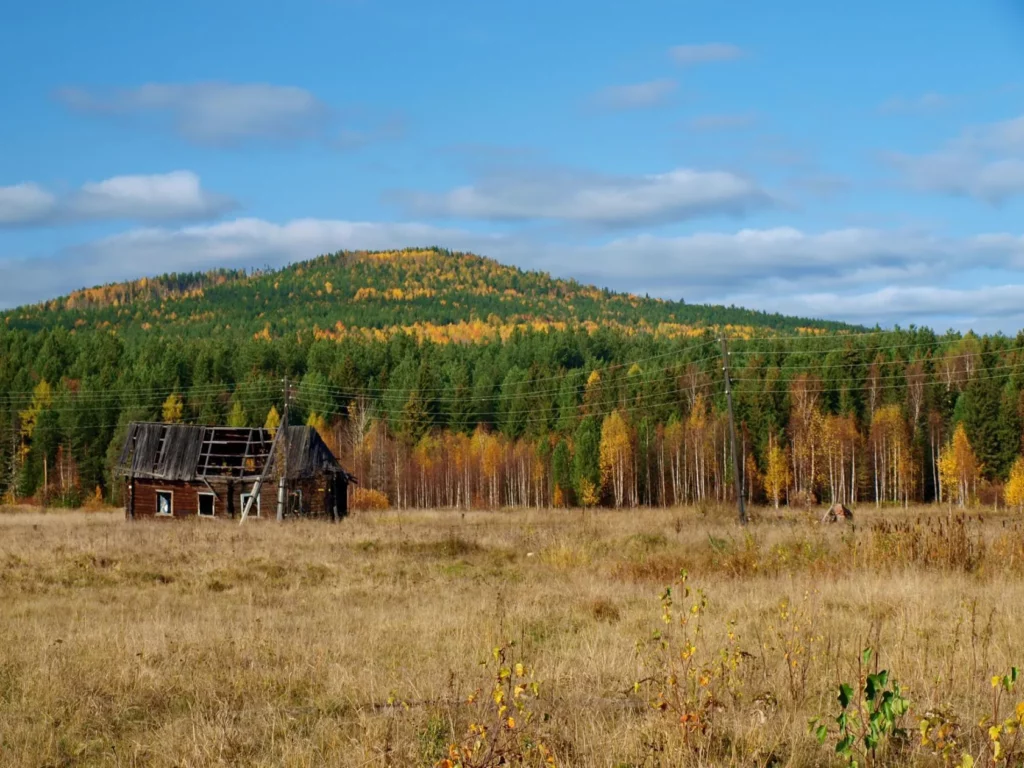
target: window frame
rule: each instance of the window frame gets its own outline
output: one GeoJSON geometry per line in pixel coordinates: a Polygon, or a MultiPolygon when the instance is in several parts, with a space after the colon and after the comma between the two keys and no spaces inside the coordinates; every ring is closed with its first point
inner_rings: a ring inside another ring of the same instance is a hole
{"type": "Polygon", "coordinates": [[[174,491],[169,489],[155,489],[156,508],[155,515],[161,517],[174,517],[174,491]],[[169,497],[169,512],[160,512],[160,497],[162,493],[169,497]]]}
{"type": "MultiPolygon", "coordinates": [[[[249,517],[261,517],[261,493],[256,494],[255,503],[249,513],[249,517]]],[[[239,514],[244,513],[245,508],[246,498],[253,496],[252,492],[240,492],[240,505],[239,514]]]]}
{"type": "Polygon", "coordinates": [[[217,496],[214,492],[207,491],[197,492],[197,516],[204,518],[216,518],[216,508],[217,496]],[[201,504],[199,500],[205,496],[212,497],[213,501],[211,509],[211,514],[207,515],[202,514],[201,509],[201,504]]]}

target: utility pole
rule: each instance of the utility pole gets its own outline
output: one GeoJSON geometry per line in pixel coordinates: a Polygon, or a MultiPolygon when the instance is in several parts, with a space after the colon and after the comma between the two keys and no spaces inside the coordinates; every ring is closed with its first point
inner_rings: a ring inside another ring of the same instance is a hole
{"type": "Polygon", "coordinates": [[[277,521],[284,521],[287,489],[287,458],[288,452],[287,431],[288,427],[290,394],[289,381],[285,377],[284,382],[284,398],[283,415],[279,428],[282,435],[281,462],[280,475],[278,485],[277,521]]]}
{"type": "MultiPolygon", "coordinates": [[[[277,448],[281,434],[280,428],[275,433],[265,460],[263,468],[254,485],[249,495],[249,499],[242,509],[240,525],[244,523],[254,503],[258,505],[263,483],[264,483],[271,467],[275,461],[277,448]]],[[[131,483],[132,491],[132,500],[131,515],[134,519],[134,486],[135,484],[134,475],[132,475],[131,483]]]]}
{"type": "Polygon", "coordinates": [[[725,389],[727,403],[732,460],[739,521],[741,525],[746,525],[747,519],[744,501],[743,486],[737,450],[737,446],[729,364],[729,355],[726,338],[724,334],[720,338],[722,352],[725,389]]]}

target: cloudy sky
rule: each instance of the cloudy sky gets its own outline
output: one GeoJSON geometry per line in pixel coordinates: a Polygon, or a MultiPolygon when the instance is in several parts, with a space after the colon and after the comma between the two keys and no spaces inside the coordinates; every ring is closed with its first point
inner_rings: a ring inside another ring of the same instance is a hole
{"type": "Polygon", "coordinates": [[[79,287],[148,274],[222,266],[273,267],[338,249],[442,245],[623,290],[858,322],[1015,332],[1024,324],[1024,15],[1011,0],[826,3],[803,0],[515,0],[434,0],[179,1],[161,4],[106,0],[82,4],[41,0],[4,8],[0,34],[0,307],[32,302],[79,287]]]}

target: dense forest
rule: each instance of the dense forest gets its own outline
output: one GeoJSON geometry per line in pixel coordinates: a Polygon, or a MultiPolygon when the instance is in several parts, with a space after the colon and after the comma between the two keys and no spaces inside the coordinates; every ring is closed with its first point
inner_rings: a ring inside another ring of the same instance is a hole
{"type": "Polygon", "coordinates": [[[1024,396],[1024,337],[937,334],[925,329],[876,331],[729,308],[687,305],[606,291],[511,268],[476,256],[431,249],[388,253],[340,253],[277,270],[177,275],[89,289],[44,304],[8,311],[0,328],[0,491],[9,500],[29,498],[73,505],[94,494],[118,502],[120,487],[110,471],[129,421],[142,419],[257,426],[277,424],[287,399],[290,419],[315,425],[360,483],[359,504],[409,506],[597,505],[626,506],[728,501],[733,493],[719,335],[728,337],[744,492],[751,501],[778,505],[840,500],[849,503],[1024,501],[1024,460],[1020,460],[1024,396]]]}

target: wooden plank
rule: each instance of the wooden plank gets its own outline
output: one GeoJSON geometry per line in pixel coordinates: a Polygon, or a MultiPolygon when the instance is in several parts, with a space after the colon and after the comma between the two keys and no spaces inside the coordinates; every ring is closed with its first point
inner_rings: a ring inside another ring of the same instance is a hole
{"type": "Polygon", "coordinates": [[[249,450],[252,443],[252,429],[248,433],[248,437],[246,443],[240,468],[240,473],[244,473],[246,461],[249,455],[249,450]]]}
{"type": "Polygon", "coordinates": [[[212,444],[209,444],[206,442],[207,438],[207,434],[208,430],[204,429],[203,436],[203,445],[206,449],[206,459],[202,475],[206,475],[208,472],[212,449],[212,444]]]}

